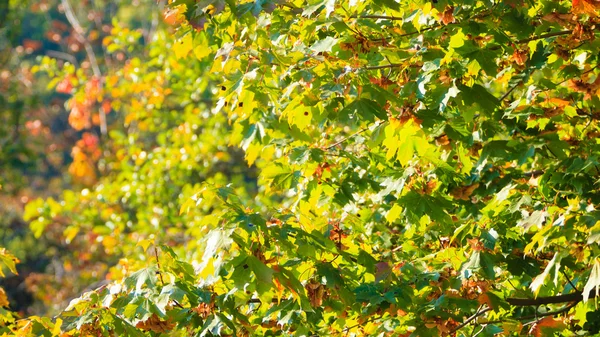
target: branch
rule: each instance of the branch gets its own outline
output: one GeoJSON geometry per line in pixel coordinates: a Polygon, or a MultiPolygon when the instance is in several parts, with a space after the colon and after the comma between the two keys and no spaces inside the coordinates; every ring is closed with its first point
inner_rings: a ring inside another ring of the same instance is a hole
{"type": "MultiPolygon", "coordinates": [[[[538,306],[544,304],[554,304],[571,302],[570,304],[558,310],[518,317],[514,317],[511,319],[522,320],[526,320],[548,316],[552,316],[567,312],[583,300],[583,296],[581,292],[576,292],[571,294],[545,297],[541,297],[534,299],[511,298],[507,298],[506,301],[513,306],[538,306]]],[[[482,310],[478,309],[476,313],[471,316],[451,331],[451,334],[461,329],[482,315],[492,310],[493,309],[488,307],[482,310]]],[[[481,324],[491,324],[504,322],[504,320],[499,320],[495,321],[488,321],[481,324]]],[[[597,297],[596,290],[591,290],[589,298],[597,297]]]]}
{"type": "Polygon", "coordinates": [[[542,170],[533,170],[535,171],[525,172],[521,174],[525,177],[531,177],[544,174],[546,172],[542,170]]]}
{"type": "MultiPolygon", "coordinates": [[[[532,299],[530,298],[506,298],[506,302],[514,306],[537,306],[545,304],[554,304],[572,302],[581,302],[583,299],[583,293],[578,291],[573,293],[562,295],[553,296],[545,297],[540,297],[532,299]]],[[[589,299],[593,298],[598,297],[598,293],[594,290],[589,291],[589,299]]]]}
{"type": "Polygon", "coordinates": [[[52,50],[47,50],[46,53],[49,56],[58,59],[62,59],[69,62],[74,65],[74,66],[79,67],[77,60],[73,55],[66,53],[58,51],[52,50]]]}
{"type": "Polygon", "coordinates": [[[149,44],[152,40],[158,25],[159,21],[159,14],[163,11],[165,3],[165,0],[159,0],[157,1],[158,7],[159,8],[155,11],[153,13],[151,22],[150,27],[146,33],[145,36],[146,43],[149,44]]]}
{"type": "Polygon", "coordinates": [[[451,331],[450,334],[452,334],[457,331],[461,329],[477,318],[486,313],[492,310],[493,309],[488,307],[482,310],[481,309],[481,308],[478,309],[475,314],[468,318],[466,320],[451,331]]]}
{"type": "Polygon", "coordinates": [[[499,100],[500,104],[515,90],[518,86],[522,84],[522,81],[519,81],[508,90],[499,100]]]}
{"type": "Polygon", "coordinates": [[[554,37],[571,34],[573,32],[570,30],[566,30],[564,31],[554,32],[550,33],[542,34],[541,35],[528,38],[517,41],[518,44],[528,43],[529,42],[541,39],[547,38],[554,37]]]}
{"type": "Polygon", "coordinates": [[[352,18],[365,19],[381,19],[395,21],[395,20],[402,21],[403,19],[404,18],[398,17],[389,16],[381,15],[365,15],[357,16],[359,15],[354,15],[350,17],[352,18]]]}
{"type": "Polygon", "coordinates": [[[562,271],[563,276],[566,278],[568,282],[575,291],[579,292],[579,291],[575,285],[568,276],[565,271],[562,271]]]}
{"type": "MultiPolygon", "coordinates": [[[[71,25],[78,41],[83,44],[87,55],[91,65],[94,76],[102,83],[103,79],[97,60],[96,56],[91,45],[88,40],[84,36],[84,31],[78,20],[74,14],[73,10],[68,0],[61,0],[61,2],[65,11],[65,15],[68,21],[71,25]]],[[[100,130],[102,135],[107,135],[107,127],[106,116],[105,112],[102,107],[99,109],[100,125],[100,130]]]]}
{"type": "Polygon", "coordinates": [[[368,70],[375,70],[391,68],[403,67],[420,68],[423,66],[419,64],[407,64],[409,65],[392,63],[391,64],[375,66],[366,66],[361,68],[357,68],[357,69],[368,70]]]}
{"type": "MultiPolygon", "coordinates": [[[[330,149],[335,147],[358,135],[370,129],[370,127],[366,127],[362,129],[361,129],[347,137],[340,140],[326,147],[325,150],[330,150],[330,149]]],[[[376,123],[375,127],[377,127],[386,122],[387,121],[378,121],[380,122],[376,123]]]]}
{"type": "MultiPolygon", "coordinates": [[[[572,31],[570,30],[564,30],[566,31],[561,31],[548,33],[519,40],[513,43],[516,44],[522,44],[541,39],[560,36],[564,35],[568,35],[572,33],[572,31]]],[[[496,45],[498,46],[493,46],[488,49],[489,50],[497,50],[503,47],[502,45],[496,45]]]]}
{"type": "Polygon", "coordinates": [[[401,67],[402,65],[403,64],[398,64],[392,63],[387,65],[373,66],[366,66],[361,69],[368,70],[374,70],[392,68],[401,67]]]}
{"type": "Polygon", "coordinates": [[[163,286],[165,285],[165,284],[161,271],[161,267],[158,254],[158,249],[156,245],[154,247],[154,252],[157,265],[157,269],[160,280],[163,286]]]}
{"type": "Polygon", "coordinates": [[[576,306],[579,302],[574,302],[560,309],[543,313],[538,313],[530,315],[515,318],[518,320],[524,320],[548,316],[552,316],[567,312],[572,308],[576,306]]]}

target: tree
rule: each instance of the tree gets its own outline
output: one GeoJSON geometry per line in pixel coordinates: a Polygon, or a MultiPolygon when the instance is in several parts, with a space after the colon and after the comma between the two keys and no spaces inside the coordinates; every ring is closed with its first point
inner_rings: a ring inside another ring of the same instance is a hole
{"type": "Polygon", "coordinates": [[[112,18],[139,35],[137,46],[126,51],[129,57],[137,57],[144,49],[144,42],[151,38],[161,16],[155,1],[144,1],[132,4],[109,0],[89,2],[53,1],[16,1],[0,2],[0,138],[0,164],[2,171],[0,178],[0,247],[5,247],[21,260],[18,275],[13,274],[0,281],[0,285],[6,289],[12,309],[25,315],[53,315],[63,309],[71,298],[81,293],[90,283],[73,284],[70,276],[77,272],[67,270],[59,261],[67,255],[71,258],[71,252],[48,230],[46,237],[36,239],[23,218],[24,204],[39,197],[57,197],[64,189],[79,188],[84,184],[93,184],[97,175],[96,162],[99,156],[99,142],[102,132],[100,112],[102,106],[111,124],[110,103],[93,96],[101,90],[96,88],[92,69],[97,68],[101,74],[121,68],[125,50],[115,50],[109,55],[104,52],[103,39],[110,34],[112,18]],[[64,104],[71,96],[73,89],[81,89],[72,103],[64,104]],[[92,67],[89,60],[95,60],[96,66],[92,67]],[[50,289],[61,289],[58,293],[50,289]]]}
{"type": "Polygon", "coordinates": [[[600,12],[595,1],[381,1],[247,2],[172,1],[166,20],[179,27],[173,42],[163,34],[150,49],[148,59],[132,61],[105,81],[104,92],[116,101],[127,128],[114,127],[103,163],[108,169],[93,189],[65,193],[64,203],[32,202],[27,215],[38,234],[56,225],[69,242],[77,242],[101,260],[117,263],[110,271],[112,282],[75,299],[55,323],[40,318],[20,327],[26,333],[46,330],[85,335],[283,335],[306,336],[351,335],[460,336],[505,334],[544,336],[599,332],[595,303],[600,285],[598,234],[598,114],[600,86],[596,35],[600,12]],[[240,171],[240,152],[232,147],[243,149],[246,163],[258,173],[240,171]]]}

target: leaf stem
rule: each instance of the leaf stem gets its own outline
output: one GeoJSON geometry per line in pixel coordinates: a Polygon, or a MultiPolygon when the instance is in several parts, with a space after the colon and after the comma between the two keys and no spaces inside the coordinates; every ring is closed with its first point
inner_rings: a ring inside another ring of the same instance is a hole
{"type": "Polygon", "coordinates": [[[154,252],[156,260],[158,273],[160,279],[163,286],[165,285],[165,283],[161,272],[161,268],[158,253],[158,249],[156,245],[154,247],[154,252]]]}

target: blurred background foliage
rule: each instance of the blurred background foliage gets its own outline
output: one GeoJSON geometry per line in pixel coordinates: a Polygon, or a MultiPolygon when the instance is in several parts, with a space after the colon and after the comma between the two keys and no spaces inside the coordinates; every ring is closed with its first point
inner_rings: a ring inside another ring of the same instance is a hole
{"type": "Polygon", "coordinates": [[[253,170],[244,169],[243,153],[228,148],[227,121],[225,116],[200,113],[199,104],[210,104],[209,85],[193,76],[202,65],[197,62],[176,61],[169,51],[172,35],[162,16],[163,1],[146,0],[132,1],[14,1],[0,3],[0,120],[0,246],[5,247],[19,259],[18,274],[2,279],[0,285],[6,289],[12,309],[24,315],[44,315],[56,313],[83,291],[120,277],[130,268],[127,257],[141,239],[161,238],[166,242],[184,240],[184,233],[195,225],[194,212],[180,216],[178,204],[192,195],[200,181],[232,182],[239,186],[248,186],[248,195],[255,187],[253,170]]]}

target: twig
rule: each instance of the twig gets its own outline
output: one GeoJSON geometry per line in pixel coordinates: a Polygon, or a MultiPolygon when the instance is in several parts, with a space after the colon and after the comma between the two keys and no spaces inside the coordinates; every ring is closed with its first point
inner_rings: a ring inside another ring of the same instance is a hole
{"type": "Polygon", "coordinates": [[[490,307],[483,309],[481,307],[476,311],[477,312],[468,318],[462,323],[452,330],[451,329],[450,335],[451,335],[455,332],[461,329],[482,315],[492,310],[490,307]]]}
{"type": "Polygon", "coordinates": [[[515,318],[515,319],[520,320],[524,320],[548,316],[552,316],[567,312],[572,308],[576,306],[579,302],[576,301],[560,309],[543,313],[538,313],[530,315],[515,318]]]}
{"type": "MultiPolygon", "coordinates": [[[[65,11],[65,15],[68,21],[71,25],[78,41],[83,44],[87,55],[91,65],[94,76],[102,83],[103,79],[93,48],[89,42],[84,36],[84,31],[78,20],[75,15],[71,6],[68,0],[61,0],[61,2],[65,11]]],[[[100,124],[100,130],[102,135],[107,135],[107,127],[106,116],[105,112],[101,106],[99,110],[100,124]]]]}
{"type": "MultiPolygon", "coordinates": [[[[513,43],[516,44],[522,44],[541,39],[560,36],[565,35],[571,34],[573,32],[570,30],[566,30],[564,31],[563,31],[548,33],[523,39],[517,41],[513,43]]],[[[502,48],[504,46],[500,45],[496,45],[498,46],[493,46],[487,49],[490,50],[497,50],[502,48]]]]}
{"type": "Polygon", "coordinates": [[[381,317],[372,317],[362,322],[346,328],[341,331],[346,333],[355,328],[363,325],[366,323],[367,323],[379,320],[383,318],[383,317],[379,316],[381,317]]]}
{"type": "MultiPolygon", "coordinates": [[[[579,76],[580,77],[589,73],[593,71],[599,67],[600,67],[600,64],[597,65],[581,73],[579,76]]],[[[558,86],[566,82],[567,81],[573,79],[571,78],[567,78],[556,84],[556,86],[558,86]]]]}
{"type": "Polygon", "coordinates": [[[523,81],[520,81],[514,85],[499,99],[500,103],[510,95],[522,82],[523,81]]]}
{"type": "MultiPolygon", "coordinates": [[[[347,137],[340,140],[326,147],[325,146],[325,150],[330,150],[330,149],[335,147],[358,135],[370,129],[370,127],[366,127],[361,129],[347,137]]],[[[375,127],[377,127],[381,125],[387,121],[378,121],[380,122],[376,123],[375,127]]]]}
{"type": "Polygon", "coordinates": [[[366,66],[359,69],[368,70],[374,70],[392,68],[403,67],[403,66],[415,68],[421,68],[422,66],[423,65],[415,64],[410,64],[408,65],[391,63],[391,64],[376,66],[366,66]]]}
{"type": "Polygon", "coordinates": [[[541,35],[528,38],[517,41],[518,44],[528,43],[529,42],[541,39],[547,38],[554,37],[571,34],[573,32],[570,30],[566,30],[564,31],[554,32],[550,33],[542,34],[541,35]]]}
{"type": "Polygon", "coordinates": [[[546,173],[542,170],[533,170],[535,171],[526,172],[522,173],[522,176],[526,177],[530,177],[540,175],[544,173],[546,173]]]}
{"type": "Polygon", "coordinates": [[[387,65],[373,66],[366,66],[360,69],[370,70],[374,70],[391,68],[400,67],[402,66],[402,64],[398,64],[392,63],[387,65]]]}
{"type": "Polygon", "coordinates": [[[150,27],[146,33],[145,39],[147,44],[151,43],[153,37],[159,22],[158,14],[164,9],[165,1],[166,0],[159,0],[158,3],[158,10],[154,11],[153,13],[150,27]]]}
{"type": "Polygon", "coordinates": [[[568,282],[574,290],[579,292],[579,291],[575,285],[573,284],[571,280],[567,275],[563,269],[562,273],[563,275],[567,280],[568,282]]]}
{"type": "Polygon", "coordinates": [[[381,19],[394,21],[396,20],[401,21],[405,20],[403,18],[399,17],[390,16],[382,15],[365,15],[357,16],[359,15],[354,15],[350,17],[352,18],[365,19],[381,19]]]}
{"type": "Polygon", "coordinates": [[[161,272],[161,268],[158,253],[158,249],[155,244],[154,249],[154,251],[158,270],[158,274],[162,284],[165,285],[165,283],[161,272]]]}
{"type": "Polygon", "coordinates": [[[73,55],[58,51],[52,50],[47,50],[46,53],[49,56],[55,58],[62,59],[69,62],[77,67],[78,67],[78,63],[76,59],[73,55]]]}

